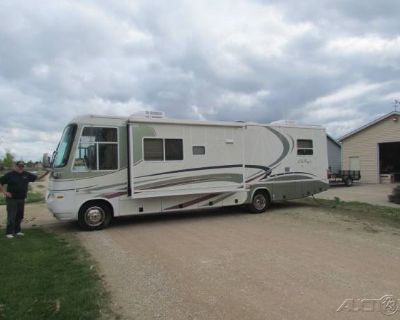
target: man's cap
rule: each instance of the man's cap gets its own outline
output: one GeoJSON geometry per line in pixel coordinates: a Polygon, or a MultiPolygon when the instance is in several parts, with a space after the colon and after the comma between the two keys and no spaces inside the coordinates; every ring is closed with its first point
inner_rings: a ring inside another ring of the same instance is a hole
{"type": "Polygon", "coordinates": [[[16,161],[15,165],[17,166],[21,165],[25,165],[24,161],[20,160],[18,161],[16,161]]]}

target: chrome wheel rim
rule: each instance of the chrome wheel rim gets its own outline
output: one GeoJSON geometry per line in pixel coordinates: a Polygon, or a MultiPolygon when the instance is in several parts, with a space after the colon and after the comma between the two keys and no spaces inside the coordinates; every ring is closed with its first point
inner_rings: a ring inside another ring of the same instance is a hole
{"type": "Polygon", "coordinates": [[[85,216],[85,223],[89,226],[94,227],[99,226],[104,222],[105,218],[105,211],[100,207],[90,207],[85,213],[84,218],[85,216]]]}
{"type": "Polygon", "coordinates": [[[259,211],[264,209],[266,206],[266,200],[265,196],[261,194],[258,194],[254,196],[253,201],[254,208],[259,211]]]}

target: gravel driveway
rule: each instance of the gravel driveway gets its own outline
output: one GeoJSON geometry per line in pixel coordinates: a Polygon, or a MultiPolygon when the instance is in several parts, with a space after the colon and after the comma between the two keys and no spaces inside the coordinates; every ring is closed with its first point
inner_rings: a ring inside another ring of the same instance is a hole
{"type": "MultiPolygon", "coordinates": [[[[334,215],[317,208],[309,207],[304,204],[287,203],[273,206],[269,212],[259,215],[247,214],[239,209],[227,209],[203,213],[187,213],[133,217],[120,219],[108,229],[98,232],[79,232],[78,237],[97,261],[112,293],[114,306],[124,319],[354,319],[389,319],[378,312],[335,312],[346,298],[365,298],[378,299],[387,294],[400,298],[400,230],[386,226],[374,225],[343,216],[334,215]]],[[[75,230],[69,224],[60,227],[75,230]]],[[[400,318],[400,312],[392,318],[400,318]]]]}
{"type": "MultiPolygon", "coordinates": [[[[25,226],[40,225],[62,233],[75,233],[82,243],[98,262],[100,271],[111,293],[114,309],[125,319],[349,319],[400,319],[400,310],[395,316],[387,317],[378,312],[335,312],[345,299],[378,299],[385,295],[391,295],[400,300],[400,230],[386,225],[379,225],[349,217],[330,213],[303,203],[290,202],[283,204],[275,204],[268,212],[258,215],[251,215],[237,208],[200,212],[155,215],[120,218],[108,229],[96,232],[78,232],[76,224],[62,223],[54,219],[43,204],[27,205],[25,226]]],[[[0,214],[4,219],[5,207],[0,206],[0,214]]]]}

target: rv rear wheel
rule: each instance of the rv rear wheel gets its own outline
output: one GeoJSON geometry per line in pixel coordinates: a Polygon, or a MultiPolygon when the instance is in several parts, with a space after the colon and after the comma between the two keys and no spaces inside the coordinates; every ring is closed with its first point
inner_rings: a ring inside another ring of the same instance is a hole
{"type": "Polygon", "coordinates": [[[110,224],[112,216],[110,207],[108,204],[101,202],[91,202],[84,205],[81,209],[79,213],[78,221],[81,228],[87,230],[98,230],[102,229],[106,227],[110,224]]]}
{"type": "Polygon", "coordinates": [[[261,213],[266,211],[270,204],[270,198],[268,192],[263,190],[264,191],[258,191],[254,194],[251,202],[249,206],[251,213],[261,213]]]}

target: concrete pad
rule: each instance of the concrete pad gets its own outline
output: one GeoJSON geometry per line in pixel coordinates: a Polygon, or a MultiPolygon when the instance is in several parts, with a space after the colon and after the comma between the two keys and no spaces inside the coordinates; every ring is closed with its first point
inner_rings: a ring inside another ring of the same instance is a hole
{"type": "Polygon", "coordinates": [[[316,195],[315,198],[328,199],[333,199],[337,197],[344,201],[355,201],[367,203],[374,205],[384,206],[391,207],[400,208],[400,205],[393,203],[388,201],[388,197],[391,193],[396,184],[361,184],[356,183],[352,186],[348,187],[340,185],[336,186],[331,186],[330,189],[322,193],[316,195]]]}

